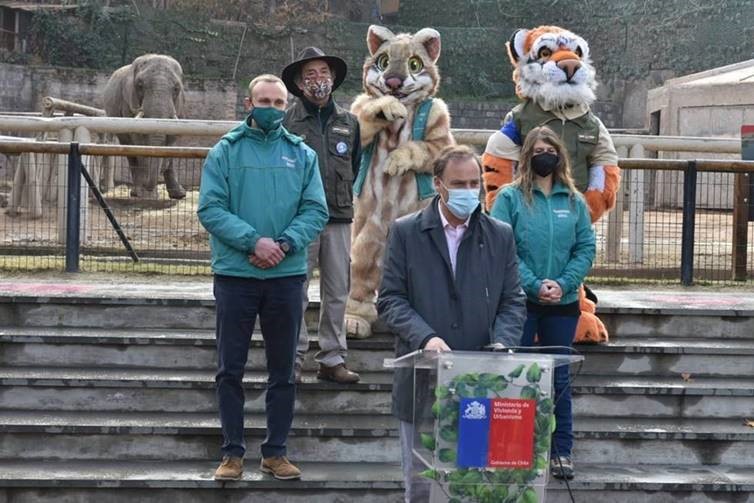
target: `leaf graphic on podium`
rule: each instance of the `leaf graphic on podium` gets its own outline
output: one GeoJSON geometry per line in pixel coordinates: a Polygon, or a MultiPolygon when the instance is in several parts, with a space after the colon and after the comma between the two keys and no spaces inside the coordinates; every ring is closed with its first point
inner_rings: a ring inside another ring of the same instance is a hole
{"type": "Polygon", "coordinates": [[[430,434],[426,433],[421,433],[420,437],[421,439],[421,443],[423,447],[431,451],[434,451],[435,447],[435,441],[434,437],[430,434]]]}
{"type": "Polygon", "coordinates": [[[515,369],[508,374],[508,377],[513,378],[518,378],[522,373],[525,366],[524,364],[519,364],[515,369]]]}
{"type": "Polygon", "coordinates": [[[456,452],[453,450],[448,448],[444,448],[439,450],[439,458],[441,462],[446,463],[456,463],[456,452]]]}
{"type": "Polygon", "coordinates": [[[448,387],[446,386],[441,386],[443,385],[439,386],[435,389],[435,397],[439,399],[443,399],[448,397],[450,396],[450,392],[448,387]]]}
{"type": "Polygon", "coordinates": [[[523,503],[538,503],[539,500],[537,495],[535,491],[531,488],[527,488],[524,492],[520,500],[523,503]]]}
{"type": "Polygon", "coordinates": [[[437,480],[439,479],[439,473],[437,470],[431,469],[427,469],[418,474],[422,477],[437,480]]]}
{"type": "Polygon", "coordinates": [[[456,427],[449,425],[440,428],[440,437],[445,441],[451,443],[458,441],[458,432],[456,427]]]}
{"type": "Polygon", "coordinates": [[[436,400],[433,405],[431,409],[433,417],[438,418],[440,418],[441,408],[441,402],[440,400],[436,400]]]}
{"type": "Polygon", "coordinates": [[[538,364],[536,362],[532,363],[527,372],[526,377],[527,381],[531,383],[537,383],[540,381],[542,373],[541,369],[538,364]]]}
{"type": "Polygon", "coordinates": [[[529,385],[522,387],[520,394],[520,397],[524,399],[535,399],[538,397],[539,393],[538,387],[529,385]]]}

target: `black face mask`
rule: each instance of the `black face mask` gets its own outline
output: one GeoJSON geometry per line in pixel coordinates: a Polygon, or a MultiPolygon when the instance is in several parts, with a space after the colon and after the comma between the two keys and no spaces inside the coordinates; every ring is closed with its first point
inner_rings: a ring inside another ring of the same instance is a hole
{"type": "Polygon", "coordinates": [[[559,156],[551,153],[544,153],[531,157],[531,166],[534,172],[541,177],[545,177],[553,173],[559,162],[559,156]]]}

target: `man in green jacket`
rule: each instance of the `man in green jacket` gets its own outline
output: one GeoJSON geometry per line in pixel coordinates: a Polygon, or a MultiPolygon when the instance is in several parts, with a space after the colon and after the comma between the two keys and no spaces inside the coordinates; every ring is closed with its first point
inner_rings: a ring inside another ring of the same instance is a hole
{"type": "Polygon", "coordinates": [[[299,479],[301,471],[286,459],[286,442],[293,417],[295,395],[294,370],[295,352],[302,316],[301,291],[306,278],[308,245],[324,227],[329,217],[316,155],[300,138],[288,132],[282,125],[287,98],[286,88],[280,79],[272,75],[261,75],[251,81],[246,105],[250,112],[248,118],[224,136],[209,153],[203,167],[198,210],[198,218],[210,235],[217,315],[216,332],[218,359],[216,386],[224,442],[222,446],[223,461],[215,473],[215,480],[235,480],[241,478],[245,451],[243,417],[244,397],[242,382],[251,337],[258,314],[265,344],[268,373],[266,404],[267,436],[261,447],[262,453],[261,470],[279,479],[299,479]]]}
{"type": "MultiPolygon", "coordinates": [[[[344,322],[350,279],[351,228],[353,217],[353,182],[358,171],[361,157],[359,124],[356,117],[335,102],[331,94],[346,78],[347,64],[339,57],[327,55],[317,47],[307,47],[300,54],[297,60],[286,66],[282,73],[282,78],[290,93],[297,97],[287,111],[284,123],[286,128],[303,139],[317,154],[330,216],[324,231],[310,245],[308,259],[308,278],[318,265],[321,303],[318,330],[319,352],[314,356],[319,366],[317,378],[344,384],[359,382],[359,375],[345,367],[347,346],[344,322]]],[[[296,377],[300,381],[301,369],[309,344],[306,326],[302,323],[297,350],[296,377]]],[[[308,301],[308,281],[304,288],[304,312],[308,301]]]]}

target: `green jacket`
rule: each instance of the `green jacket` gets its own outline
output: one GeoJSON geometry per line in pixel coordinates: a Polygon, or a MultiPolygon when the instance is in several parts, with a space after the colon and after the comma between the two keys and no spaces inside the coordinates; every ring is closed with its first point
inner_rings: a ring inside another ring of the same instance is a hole
{"type": "Polygon", "coordinates": [[[307,246],[324,227],[328,219],[327,205],[315,153],[296,136],[281,127],[265,135],[262,131],[243,122],[224,136],[210,151],[203,166],[197,214],[201,223],[210,234],[213,273],[239,277],[263,279],[307,274],[307,246]],[[277,266],[269,269],[259,269],[249,263],[248,257],[261,237],[284,238],[292,245],[292,250],[277,266]]]}
{"type": "Polygon", "coordinates": [[[569,189],[556,181],[549,196],[545,196],[537,187],[533,189],[531,206],[527,203],[521,190],[516,186],[506,186],[499,192],[490,215],[511,225],[514,232],[519,260],[520,279],[529,301],[538,303],[538,294],[543,279],[553,279],[561,286],[562,292],[561,304],[569,304],[578,301],[578,288],[591,268],[596,252],[595,238],[586,204],[581,194],[570,194],[569,189]]]}
{"type": "MultiPolygon", "coordinates": [[[[582,192],[587,190],[589,183],[589,170],[594,163],[593,161],[595,149],[599,146],[600,140],[605,144],[605,139],[601,137],[601,131],[599,119],[587,108],[583,114],[566,119],[565,115],[558,116],[558,111],[545,111],[539,104],[532,100],[528,100],[516,106],[511,112],[520,132],[520,138],[525,138],[534,127],[546,126],[553,130],[561,139],[567,148],[571,163],[571,173],[574,179],[576,187],[582,192]]],[[[578,113],[582,109],[578,108],[569,114],[578,113]]]]}

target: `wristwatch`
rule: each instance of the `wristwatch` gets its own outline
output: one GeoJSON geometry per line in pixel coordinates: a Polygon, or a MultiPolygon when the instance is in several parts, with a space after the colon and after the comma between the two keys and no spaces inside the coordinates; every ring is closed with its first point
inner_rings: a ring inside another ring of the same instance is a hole
{"type": "Polygon", "coordinates": [[[283,252],[286,256],[291,252],[292,248],[289,241],[283,238],[280,238],[275,241],[277,242],[283,252]]]}

